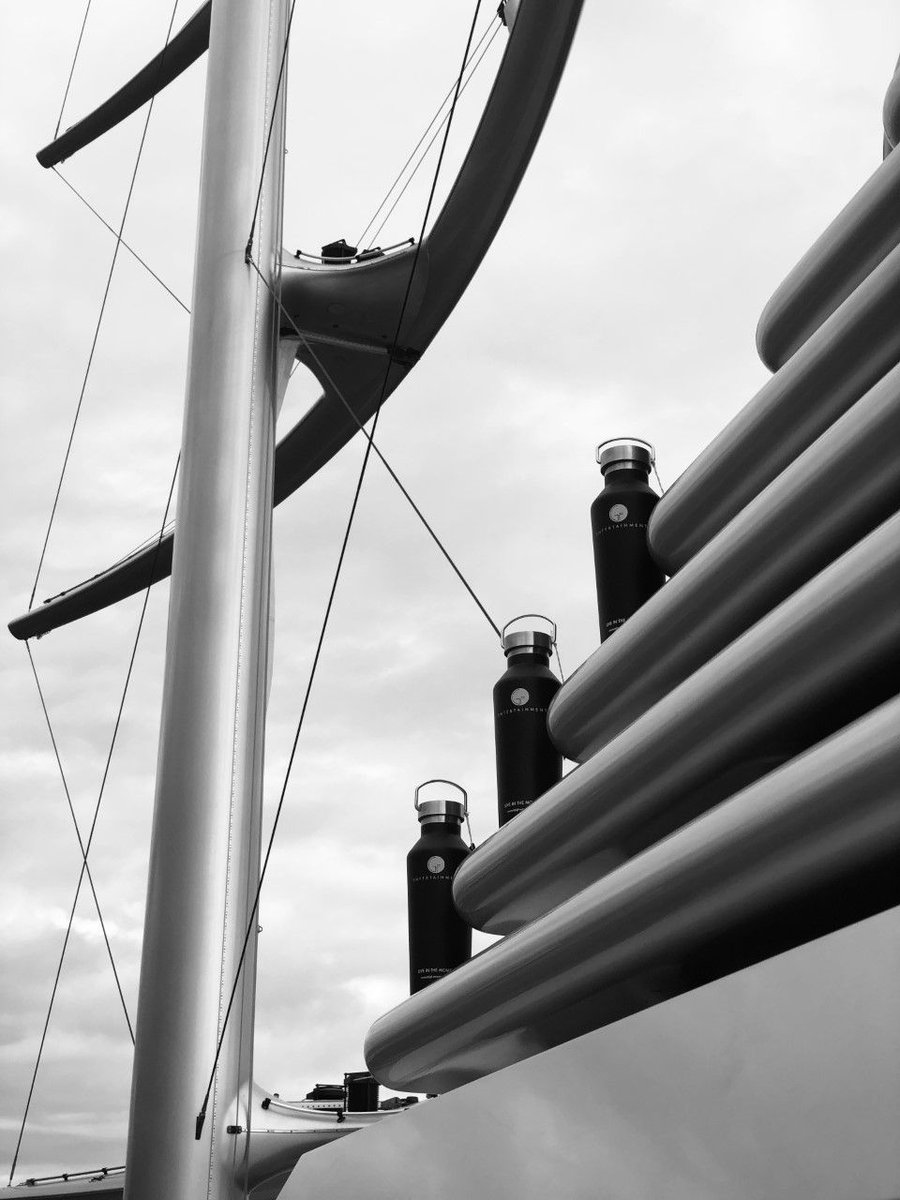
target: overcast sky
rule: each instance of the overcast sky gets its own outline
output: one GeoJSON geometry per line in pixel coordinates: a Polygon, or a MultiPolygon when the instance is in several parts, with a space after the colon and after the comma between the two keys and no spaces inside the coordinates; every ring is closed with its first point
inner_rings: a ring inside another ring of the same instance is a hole
{"type": "MultiPolygon", "coordinates": [[[[571,672],[598,644],[587,508],[602,484],[593,446],[610,435],[640,435],[656,443],[662,483],[669,484],[767,377],[753,350],[756,319],[774,287],[881,160],[881,103],[900,45],[900,15],[890,0],[763,0],[752,5],[694,0],[589,0],[554,109],[511,213],[471,287],[424,359],[384,410],[378,441],[499,624],[526,610],[557,619],[563,665],[571,672]]],[[[496,828],[490,688],[504,664],[492,632],[375,461],[368,477],[262,903],[256,1079],[288,1096],[362,1066],[362,1042],[371,1021],[406,995],[405,854],[417,834],[411,795],[422,779],[444,775],[468,788],[476,841],[496,828]]],[[[3,622],[26,609],[113,248],[112,237],[33,153],[52,138],[83,10],[74,0],[4,6],[0,42],[2,192],[3,622]]],[[[292,249],[357,237],[455,76],[472,8],[395,2],[298,0],[291,73],[285,242],[292,249]]],[[[188,318],[126,254],[121,254],[38,592],[38,600],[100,569],[158,528],[179,443],[188,318]]],[[[8,1170],[79,867],[77,846],[24,648],[2,639],[0,954],[0,1170],[8,1170]]],[[[17,1175],[122,1162],[130,1080],[130,1047],[88,894],[81,896],[17,1175]]],[[[168,585],[155,588],[90,860],[130,1008],[135,1010],[168,585]]],[[[359,439],[276,514],[276,663],[268,726],[267,795],[277,795],[362,450],[359,439]]],[[[140,610],[138,598],[43,639],[34,649],[78,821],[89,824],[140,610]]],[[[124,236],[189,304],[204,69],[199,63],[156,103],[124,236]]],[[[163,44],[171,0],[94,0],[62,126],[103,99],[163,44]]],[[[112,225],[118,224],[143,126],[143,111],[62,169],[112,225]]],[[[503,47],[498,37],[455,123],[445,182],[451,181],[503,47]]],[[[378,239],[385,245],[418,233],[430,171],[424,170],[378,239]]],[[[294,422],[315,390],[298,372],[284,405],[283,428],[294,422]]]]}

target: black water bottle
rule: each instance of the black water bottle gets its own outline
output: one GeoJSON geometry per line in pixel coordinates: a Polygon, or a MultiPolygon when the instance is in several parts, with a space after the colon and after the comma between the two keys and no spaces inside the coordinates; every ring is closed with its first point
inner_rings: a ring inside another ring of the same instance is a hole
{"type": "Polygon", "coordinates": [[[526,614],[509,622],[501,632],[501,643],[508,662],[507,670],[494,686],[493,694],[499,825],[505,824],[561,779],[562,773],[562,757],[551,742],[547,727],[547,709],[561,685],[549,666],[551,652],[555,642],[556,628],[552,621],[553,635],[534,630],[507,633],[510,624],[538,614],[526,614]]]}
{"type": "Polygon", "coordinates": [[[460,834],[462,822],[467,818],[467,793],[458,785],[447,780],[430,780],[416,788],[414,801],[422,834],[407,855],[407,868],[410,994],[413,994],[446,975],[471,957],[471,929],[456,910],[452,896],[452,881],[456,870],[470,851],[460,834]],[[421,789],[435,783],[446,784],[462,793],[462,800],[444,797],[419,801],[421,789]]]}
{"type": "Polygon", "coordinates": [[[647,527],[650,516],[660,498],[647,482],[654,460],[653,447],[637,439],[616,439],[601,444],[596,451],[605,482],[603,489],[591,506],[591,519],[601,642],[627,620],[665,581],[665,575],[651,557],[647,540],[647,527]]]}
{"type": "Polygon", "coordinates": [[[344,1100],[344,1111],[354,1113],[375,1111],[379,1110],[379,1083],[370,1072],[366,1071],[344,1072],[343,1096],[344,1100]]]}

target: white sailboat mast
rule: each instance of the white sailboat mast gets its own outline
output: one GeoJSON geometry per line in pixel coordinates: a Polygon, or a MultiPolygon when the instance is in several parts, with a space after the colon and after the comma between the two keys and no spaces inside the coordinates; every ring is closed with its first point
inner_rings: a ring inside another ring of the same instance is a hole
{"type": "Polygon", "coordinates": [[[271,536],[277,316],[269,293],[245,253],[259,191],[253,255],[266,279],[274,281],[281,245],[284,86],[276,90],[286,30],[287,0],[214,0],[210,40],[191,334],[158,770],[140,989],[125,1191],[128,1200],[191,1200],[240,1196],[249,1121],[255,979],[255,932],[227,1030],[199,1140],[195,1131],[258,882],[271,536]],[[273,131],[263,174],[263,162],[270,123],[273,131]]]}

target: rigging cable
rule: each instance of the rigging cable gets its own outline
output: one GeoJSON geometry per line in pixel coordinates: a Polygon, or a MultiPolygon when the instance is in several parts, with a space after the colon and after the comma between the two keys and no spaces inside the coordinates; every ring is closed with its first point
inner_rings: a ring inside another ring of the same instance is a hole
{"type": "Polygon", "coordinates": [[[285,71],[288,50],[296,0],[291,0],[291,5],[288,17],[275,91],[264,150],[258,188],[245,255],[248,262],[252,252],[256,223],[258,217],[264,183],[266,165],[276,118],[279,113],[279,98],[285,71]]]}
{"type": "MultiPolygon", "coordinates": [[[[69,459],[105,312],[124,230],[142,157],[155,100],[155,95],[150,100],[142,132],[112,257],[86,367],[84,373],[77,405],[65,452],[62,466],[40,555],[29,603],[29,612],[33,605],[55,517],[69,459]]],[[[171,35],[179,0],[175,0],[170,18],[160,64],[161,68],[171,35]]]]}
{"type": "Polygon", "coordinates": [[[365,427],[345,396],[315,352],[311,344],[294,320],[260,270],[255,261],[251,260],[251,264],[265,284],[282,314],[288,322],[310,356],[315,362],[329,386],[335,393],[415,513],[495,633],[500,637],[500,629],[416,503],[365,427]]]}
{"type": "MultiPolygon", "coordinates": [[[[366,236],[374,224],[409,165],[436,123],[446,104],[453,94],[456,86],[455,82],[446,93],[419,139],[402,166],[367,224],[354,244],[362,248],[366,236]]],[[[447,119],[446,116],[426,148],[425,154],[421,156],[403,190],[404,190],[420,167],[424,158],[447,119]]],[[[492,28],[489,23],[472,52],[473,57],[477,54],[492,28]]],[[[484,55],[482,54],[471,69],[460,93],[464,90],[484,55]]],[[[381,226],[372,238],[378,237],[381,226]]]]}
{"type": "MultiPolygon", "coordinates": [[[[259,268],[251,253],[253,234],[252,227],[247,249],[247,259],[304,346],[380,460],[499,639],[501,631],[446,548],[365,427],[316,354],[310,343],[284,306],[281,298],[259,268]]],[[[424,235],[434,198],[455,110],[462,88],[463,80],[482,0],[477,0],[461,68],[455,86],[453,99],[444,128],[444,135],[409,275],[392,346],[388,350],[388,361],[376,407],[377,412],[384,400],[391,367],[393,363],[393,346],[397,345],[424,239],[424,235]]]]}
{"type": "Polygon", "coordinates": [[[74,74],[75,68],[80,51],[85,30],[91,6],[92,0],[87,0],[86,6],[74,53],[55,128],[54,139],[58,136],[64,111],[74,74]]]}
{"type": "MultiPolygon", "coordinates": [[[[181,299],[149,265],[124,239],[120,238],[122,247],[129,252],[136,261],[150,274],[187,314],[190,314],[190,308],[181,299]]],[[[115,230],[77,188],[55,166],[51,168],[58,177],[90,211],[113,236],[118,236],[115,230]]]]}
{"type": "MultiPolygon", "coordinates": [[[[288,784],[324,641],[370,455],[371,441],[367,446],[358,478],[320,630],[307,684],[270,835],[261,868],[247,929],[243,941],[235,976],[224,1015],[206,1092],[196,1119],[196,1139],[200,1138],[229,1019],[232,1011],[252,932],[256,925],[259,901],[273,846],[275,834],[284,803],[288,784]]],[[[373,422],[373,431],[379,414],[376,412],[373,422]]]]}
{"type": "MultiPolygon", "coordinates": [[[[132,1043],[134,1034],[87,859],[95,830],[146,612],[152,579],[146,591],[118,712],[87,842],[83,843],[54,734],[30,647],[26,639],[26,647],[82,853],[81,869],[44,1024],[8,1180],[11,1186],[16,1167],[36,1082],[83,878],[87,874],[132,1043]]],[[[153,108],[154,98],[150,100],[135,161],[97,321],[47,529],[29,602],[29,611],[33,604],[55,515],[105,311],[120,246],[124,244],[123,232],[131,202],[153,108]]],[[[58,134],[91,4],[88,0],[54,135],[58,134]]],[[[158,543],[161,544],[178,470],[176,463],[158,543]]],[[[170,39],[179,1],[175,0],[169,21],[161,64],[170,39]]],[[[76,189],[57,172],[59,176],[78,195],[76,189]]],[[[134,251],[126,245],[127,249],[138,258],[134,251]]]]}
{"type": "MultiPolygon", "coordinates": [[[[132,1025],[88,864],[88,858],[94,835],[131,678],[148,606],[156,560],[155,555],[148,574],[150,581],[146,588],[133,646],[97,799],[86,843],[83,842],[72,804],[54,733],[28,640],[25,644],[69,806],[82,854],[82,862],[54,980],[9,1175],[9,1186],[12,1184],[43,1052],[83,880],[87,874],[130,1037],[133,1045],[135,1039],[132,1025]]],[[[157,554],[162,543],[180,463],[180,454],[170,486],[157,544],[157,554]]]]}
{"type": "MultiPolygon", "coordinates": [[[[407,190],[428,154],[442,128],[449,118],[449,114],[435,131],[412,171],[372,236],[370,245],[376,240],[407,190]]],[[[504,26],[498,21],[488,42],[475,62],[468,77],[460,90],[460,96],[467,86],[481,62],[486,55],[497,35],[504,26]]]]}
{"type": "MultiPolygon", "coordinates": [[[[206,1090],[195,1123],[195,1139],[200,1139],[205,1121],[210,1097],[229,1019],[233,1008],[251,936],[256,925],[260,898],[307,710],[365,476],[372,450],[387,465],[373,438],[385,393],[393,358],[390,350],[378,405],[375,412],[370,433],[360,424],[367,443],[324,614],[280,794],[258,880],[232,986],[224,1014],[206,1090]]],[[[467,62],[482,0],[476,0],[475,10],[458,79],[453,102],[446,125],[442,144],[403,301],[400,309],[394,342],[396,346],[406,310],[421,247],[437,184],[461,83],[467,62]]],[[[499,636],[500,632],[389,466],[391,474],[499,636]]],[[[282,312],[284,311],[280,298],[271,287],[250,253],[253,235],[253,229],[248,240],[248,260],[282,312]]]]}
{"type": "MultiPolygon", "coordinates": [[[[96,822],[92,823],[87,844],[83,840],[60,756],[57,742],[29,642],[26,639],[25,646],[37,688],[38,694],[64,790],[68,807],[74,826],[81,854],[81,868],[64,941],[64,946],[53,991],[54,995],[62,966],[83,879],[86,873],[94,902],[102,934],[131,1040],[134,1041],[133,1029],[113,955],[95,886],[87,859],[96,822]]],[[[106,770],[102,779],[105,785],[106,770]]]]}

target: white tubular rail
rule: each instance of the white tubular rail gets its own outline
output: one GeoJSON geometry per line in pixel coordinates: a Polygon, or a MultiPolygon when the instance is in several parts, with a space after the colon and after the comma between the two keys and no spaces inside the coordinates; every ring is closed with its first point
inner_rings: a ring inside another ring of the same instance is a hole
{"type": "Polygon", "coordinates": [[[777,371],[900,242],[900,156],[889,155],[860,190],[801,259],[775,292],[760,317],[756,338],[760,358],[770,370],[777,371]]]}
{"type": "Polygon", "coordinates": [[[896,857],[900,842],[900,699],[894,699],[683,829],[382,1017],[369,1031],[365,1058],[374,1075],[391,1088],[442,1092],[523,1059],[713,978],[895,903],[900,897],[896,857]]]}
{"type": "Polygon", "coordinates": [[[453,894],[459,910],[474,927],[508,934],[550,910],[640,851],[896,692],[900,658],[900,514],[891,518],[691,676],[612,741],[485,842],[457,871],[453,894]]]}
{"type": "Polygon", "coordinates": [[[587,660],[557,695],[549,715],[550,733],[569,757],[583,762],[777,605],[900,508],[900,473],[896,461],[900,444],[900,368],[899,364],[803,453],[587,660]]]}
{"type": "Polygon", "coordinates": [[[674,574],[820,435],[900,360],[900,247],[896,248],[746,405],[664,495],[651,517],[649,536],[652,554],[668,574],[674,574]]]}

